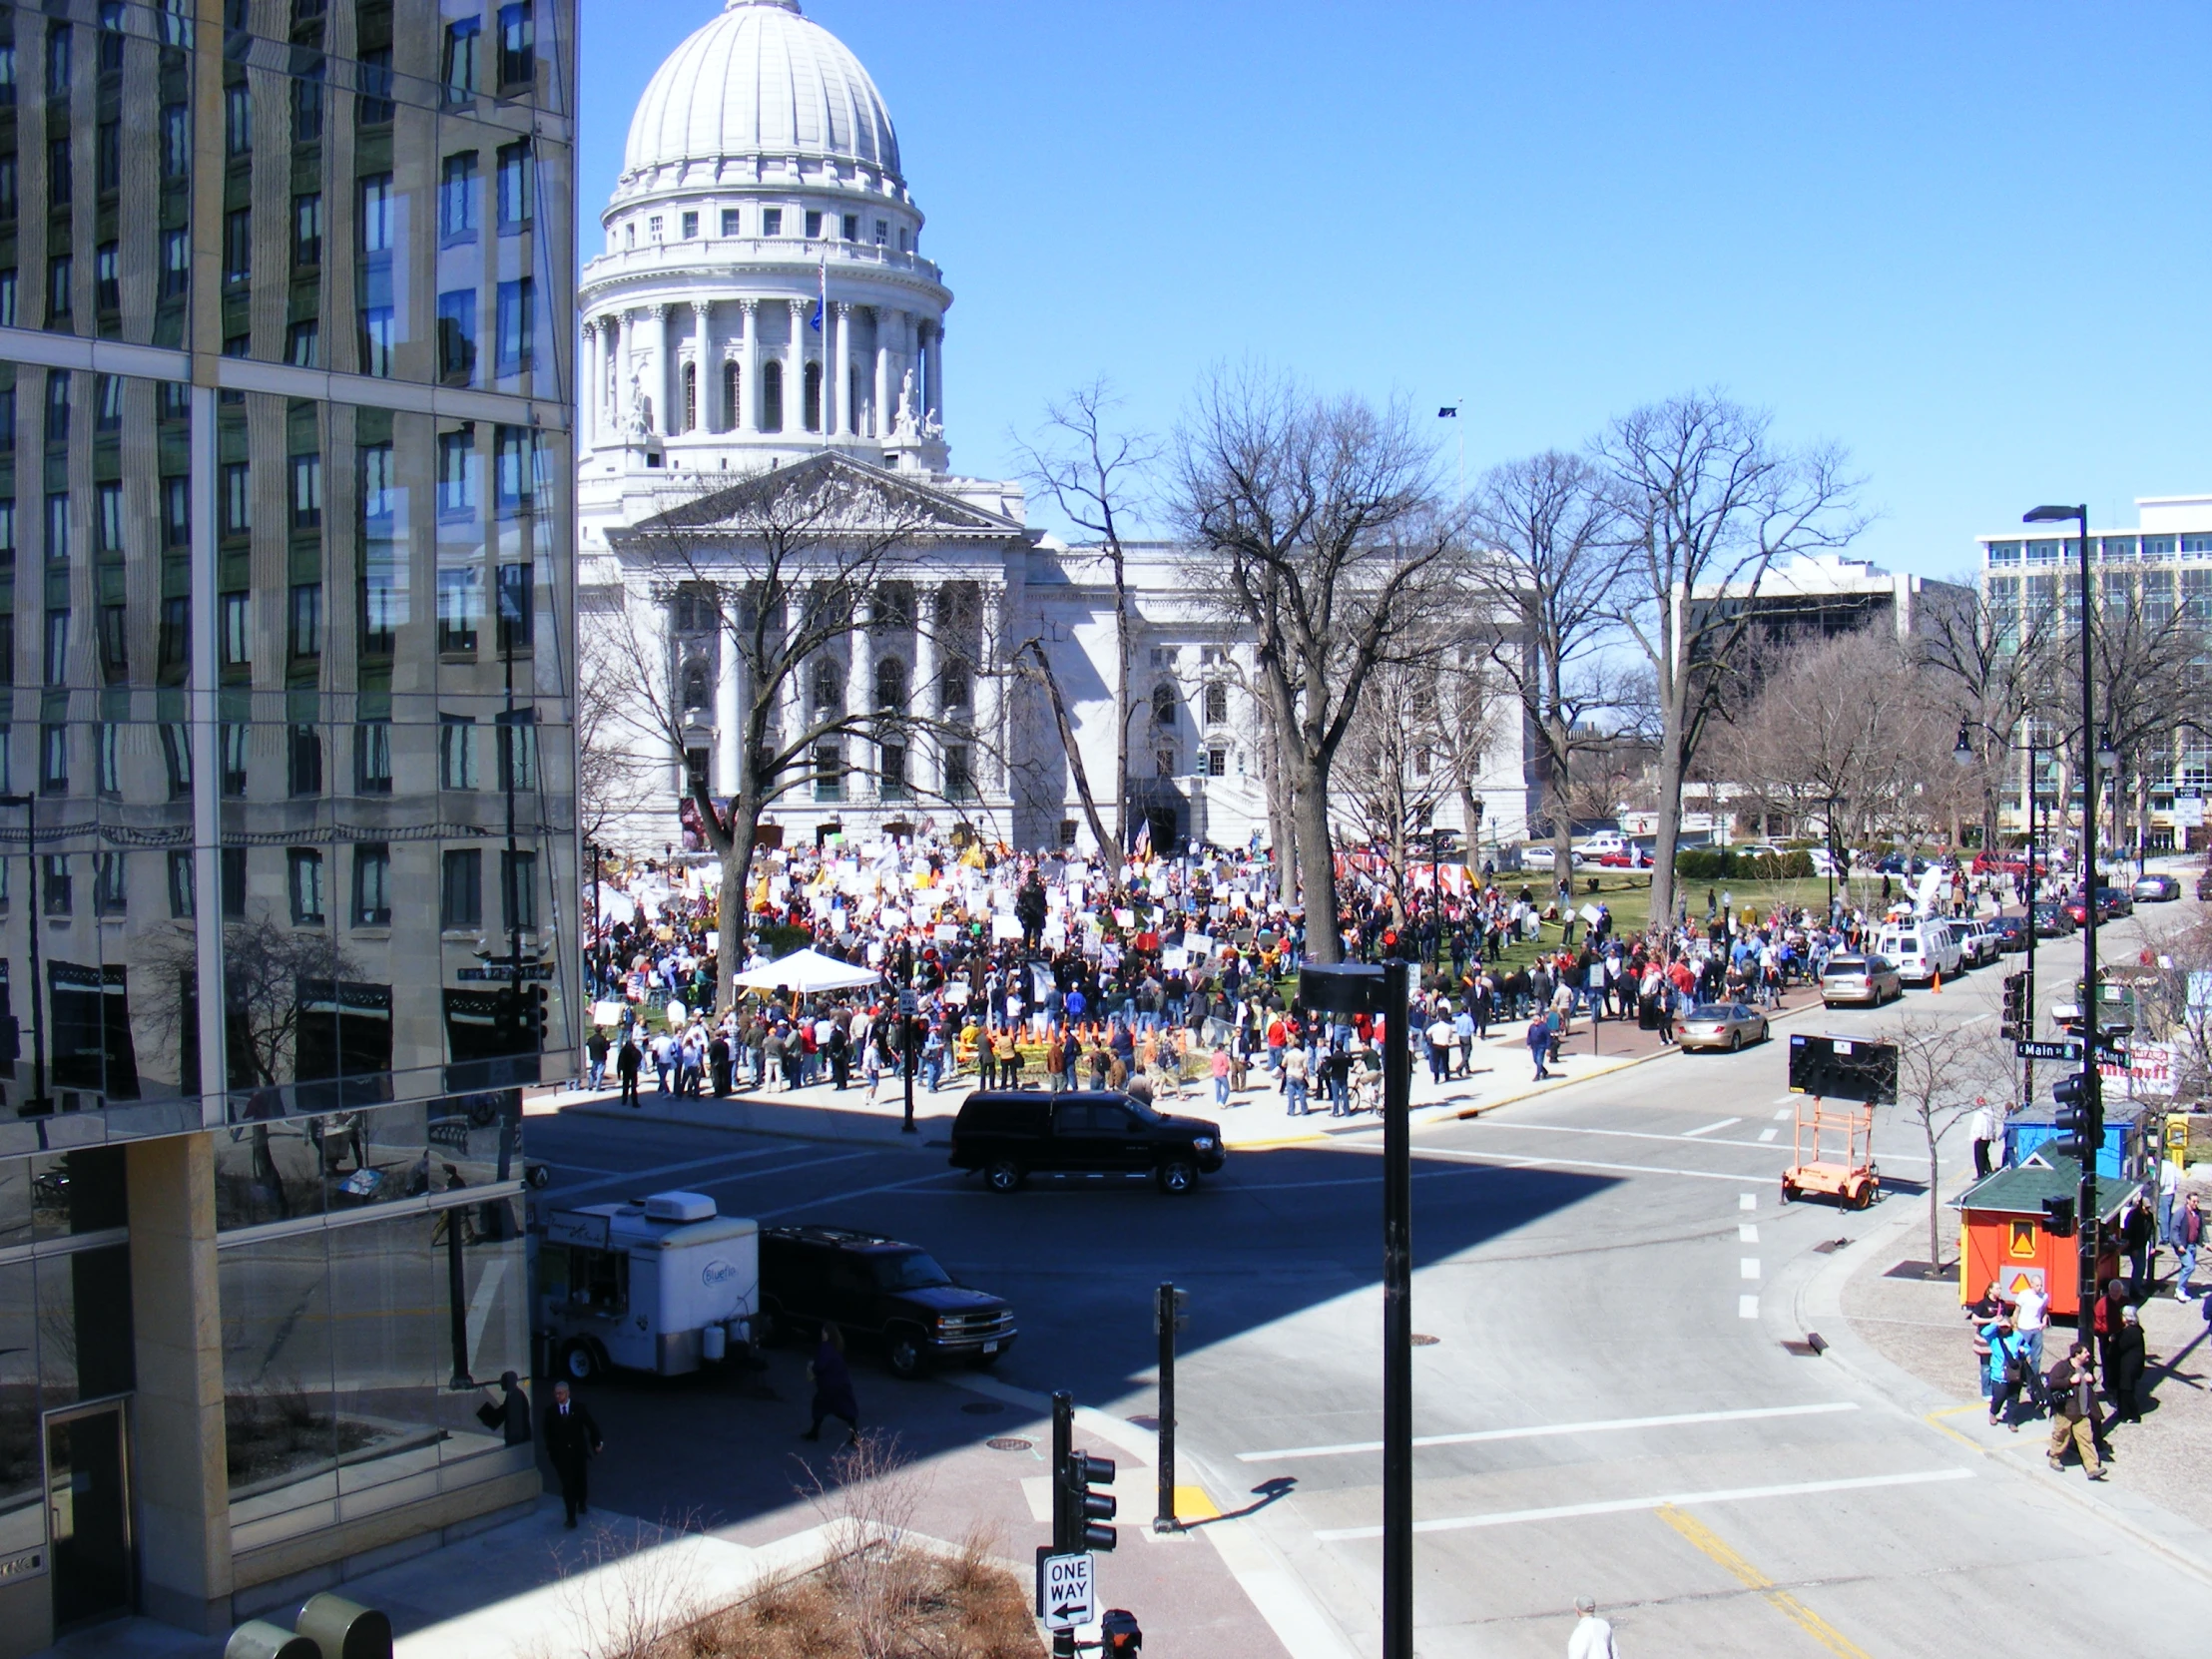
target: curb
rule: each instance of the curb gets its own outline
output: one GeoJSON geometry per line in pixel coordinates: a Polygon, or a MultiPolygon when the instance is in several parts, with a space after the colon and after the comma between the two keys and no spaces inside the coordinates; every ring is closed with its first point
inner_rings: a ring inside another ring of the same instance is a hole
{"type": "MultiPolygon", "coordinates": [[[[547,1116],[589,1118],[724,1133],[842,1145],[876,1145],[892,1149],[924,1146],[931,1133],[949,1132],[950,1118],[924,1118],[917,1112],[915,1134],[909,1136],[893,1122],[889,1129],[836,1133],[829,1127],[792,1127],[657,1114],[613,1104],[590,1102],[563,1107],[547,1116]]],[[[833,1112],[834,1108],[815,1110],[833,1112]]]]}
{"type": "Polygon", "coordinates": [[[2136,1541],[2200,1577],[2212,1581],[2212,1530],[2123,1489],[2094,1486],[2080,1479],[2047,1481],[2002,1453],[2019,1440],[1985,1443],[1966,1429],[1936,1421],[1937,1414],[1977,1403],[1962,1400],[1897,1366],[1858,1334],[1842,1307],[1843,1287],[1899,1236],[1923,1224],[1923,1216],[1906,1209],[1854,1241],[1852,1248],[1814,1266],[1810,1254],[1802,1254],[1785,1269],[1779,1302],[1788,1302],[1788,1315],[1765,1312],[1762,1323],[1794,1340],[1818,1328],[1828,1348],[1821,1358],[1832,1362],[1895,1409],[1970,1449],[1995,1468],[2117,1526],[2136,1541]]]}

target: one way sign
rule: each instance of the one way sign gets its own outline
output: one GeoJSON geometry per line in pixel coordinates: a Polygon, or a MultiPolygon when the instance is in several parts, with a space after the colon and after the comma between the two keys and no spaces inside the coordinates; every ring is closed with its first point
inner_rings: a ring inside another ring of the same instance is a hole
{"type": "Polygon", "coordinates": [[[1041,1564],[1041,1609],[1048,1627],[1057,1630],[1067,1630],[1095,1621],[1093,1555],[1084,1553],[1043,1556],[1041,1564]]]}

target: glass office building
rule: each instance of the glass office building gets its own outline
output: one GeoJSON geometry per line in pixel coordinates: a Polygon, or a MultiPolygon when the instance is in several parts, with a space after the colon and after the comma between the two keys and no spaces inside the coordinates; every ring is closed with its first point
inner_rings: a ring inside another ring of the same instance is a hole
{"type": "Polygon", "coordinates": [[[329,1581],[389,1545],[477,1524],[536,1495],[530,1452],[482,1429],[476,1382],[528,1367],[519,1090],[571,1072],[576,884],[572,749],[573,0],[57,0],[0,8],[0,1659],[37,1649],[70,1623],[133,1609],[200,1630],[329,1581]]]}

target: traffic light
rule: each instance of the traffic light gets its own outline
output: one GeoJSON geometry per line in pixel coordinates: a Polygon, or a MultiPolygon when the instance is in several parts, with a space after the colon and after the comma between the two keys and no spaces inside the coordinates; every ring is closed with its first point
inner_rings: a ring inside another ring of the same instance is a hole
{"type": "Polygon", "coordinates": [[[527,1052],[541,1052],[545,1049],[550,1026],[549,992],[543,985],[532,986],[522,997],[523,1049],[527,1052]]]}
{"type": "Polygon", "coordinates": [[[511,1054],[517,1051],[520,1045],[521,1015],[520,997],[512,986],[502,986],[493,993],[493,1025],[494,1053],[511,1054]]]}
{"type": "Polygon", "coordinates": [[[2005,976],[2002,989],[2002,1009],[2000,1017],[2000,1036],[2007,1041],[2031,1038],[2027,1001],[2027,975],[2022,971],[2005,976]]]}
{"type": "Polygon", "coordinates": [[[1115,1461],[1075,1450],[1069,1454],[1064,1475],[1069,1496],[1068,1511],[1069,1535],[1063,1546],[1069,1551],[1113,1551],[1117,1546],[1118,1528],[1097,1523],[1114,1519],[1118,1503],[1110,1492],[1095,1491],[1092,1487],[1111,1485],[1115,1476],[1115,1461]]]}
{"type": "Polygon", "coordinates": [[[2060,1132],[2051,1144],[2052,1152],[2086,1163],[2093,1157],[2100,1130],[2094,1108],[2086,1097],[2086,1081],[2082,1073],[2071,1073],[2057,1079],[2053,1086],[2054,1124],[2060,1132]]]}
{"type": "Polygon", "coordinates": [[[2070,1197],[2046,1198],[2042,1203],[2046,1231],[2055,1237],[2072,1237],[2075,1231],[2075,1200],[2070,1197]]]}

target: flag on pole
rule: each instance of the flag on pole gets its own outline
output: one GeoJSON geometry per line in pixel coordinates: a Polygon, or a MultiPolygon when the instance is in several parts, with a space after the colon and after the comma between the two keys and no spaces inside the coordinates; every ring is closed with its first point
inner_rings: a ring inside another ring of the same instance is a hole
{"type": "Polygon", "coordinates": [[[1440,406],[1437,412],[1437,418],[1457,418],[1459,413],[1458,405],[1440,406]]]}
{"type": "Polygon", "coordinates": [[[1150,819],[1142,820],[1133,844],[1134,855],[1140,859],[1149,859],[1152,852],[1152,830],[1150,819]]]}
{"type": "Polygon", "coordinates": [[[818,305],[811,320],[812,328],[818,332],[824,332],[827,312],[827,259],[824,255],[820,268],[820,285],[818,295],[818,305]]]}

